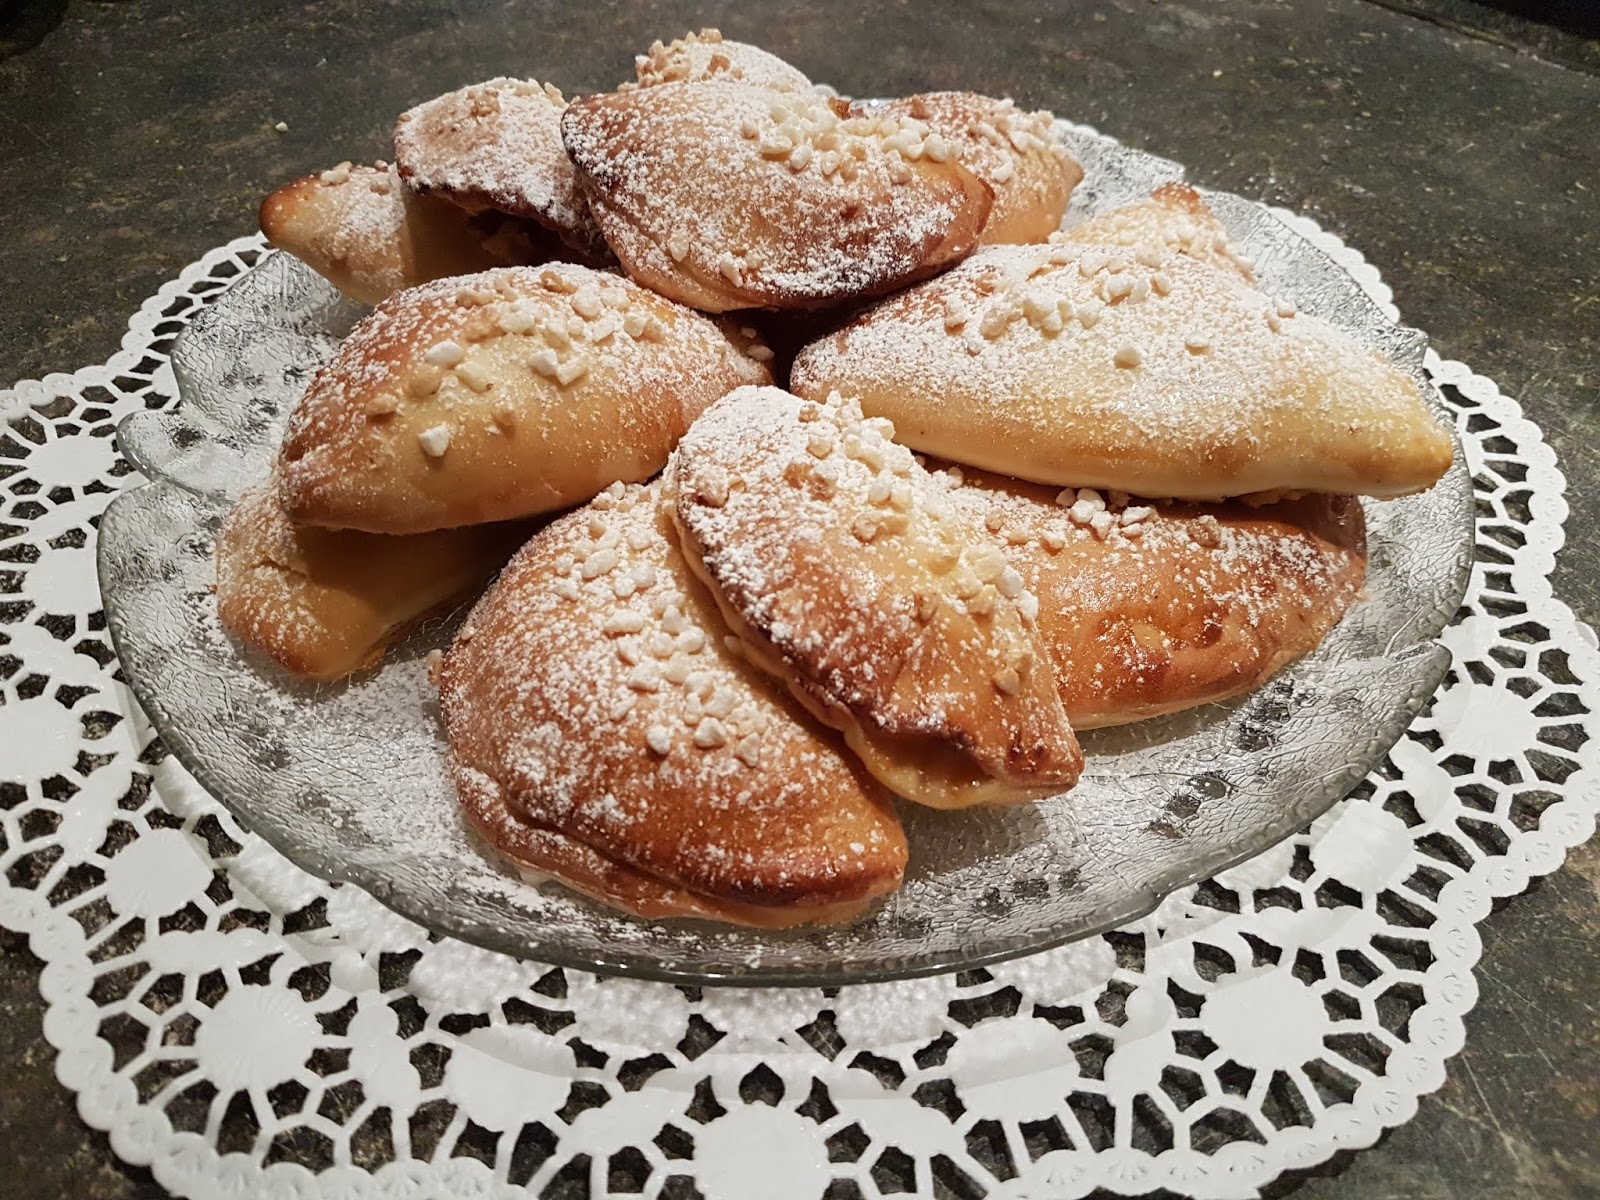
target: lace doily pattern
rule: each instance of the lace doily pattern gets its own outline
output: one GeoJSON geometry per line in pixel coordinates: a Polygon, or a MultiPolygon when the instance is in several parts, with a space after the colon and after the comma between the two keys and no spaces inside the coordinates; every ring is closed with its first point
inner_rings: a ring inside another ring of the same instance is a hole
{"type": "MultiPolygon", "coordinates": [[[[187,317],[258,257],[260,242],[245,238],[206,257],[145,304],[112,362],[0,395],[0,741],[7,759],[0,791],[0,922],[32,937],[59,1077],[118,1153],[180,1196],[644,1196],[832,1200],[904,1193],[1039,1198],[1166,1188],[1198,1196],[1247,1196],[1280,1173],[1371,1142],[1441,1083],[1475,997],[1476,922],[1592,834],[1598,807],[1593,712],[1600,662],[1546,582],[1566,514],[1553,454],[1513,402],[1461,365],[1429,358],[1429,370],[1458,414],[1479,496],[1478,563],[1468,601],[1446,637],[1455,664],[1434,703],[1353,796],[1302,833],[1254,860],[1174,896],[1137,924],[1057,951],[955,976],[836,990],[699,990],[562,972],[434,938],[356,890],[309,878],[244,831],[166,755],[132,700],[107,639],[94,571],[95,523],[112,494],[139,479],[115,453],[112,430],[124,415],[174,402],[166,351],[187,317]]],[[[1282,216],[1331,253],[1385,305],[1389,293],[1361,258],[1303,218],[1282,216]]]]}

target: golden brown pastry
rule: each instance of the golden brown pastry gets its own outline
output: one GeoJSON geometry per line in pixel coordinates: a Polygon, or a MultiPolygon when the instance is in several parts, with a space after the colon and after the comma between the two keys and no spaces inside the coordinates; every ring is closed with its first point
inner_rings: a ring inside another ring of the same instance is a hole
{"type": "Polygon", "coordinates": [[[1252,262],[1230,242],[1226,230],[1193,187],[1180,183],[1167,183],[1156,189],[1148,201],[1123,206],[1073,227],[1055,233],[1048,239],[1053,243],[1090,243],[1120,247],[1135,253],[1152,253],[1161,258],[1172,252],[1199,258],[1252,284],[1255,280],[1252,262]]]}
{"type": "Polygon", "coordinates": [[[499,568],[528,534],[526,526],[488,526],[399,537],[294,526],[284,509],[273,480],[244,492],[224,521],[217,539],[217,605],[221,625],[250,648],[300,678],[325,682],[377,665],[386,647],[427,615],[467,597],[499,568]]]}
{"type": "Polygon", "coordinates": [[[473,611],[442,663],[440,701],[458,793],[468,818],[498,850],[529,871],[552,876],[602,902],[645,916],[696,916],[769,927],[846,919],[898,885],[906,862],[906,843],[890,801],[826,731],[790,705],[771,683],[737,654],[713,604],[677,549],[656,484],[612,488],[534,536],[473,611]]]}
{"type": "Polygon", "coordinates": [[[559,248],[542,228],[491,213],[476,217],[452,203],[415,194],[403,186],[394,167],[382,164],[369,167],[346,164],[292,182],[266,197],[259,210],[259,227],[272,245],[293,254],[347,295],[363,303],[376,304],[401,289],[447,276],[471,273],[499,265],[532,264],[549,260],[559,248]]]}
{"type": "Polygon", "coordinates": [[[1077,730],[1126,723],[1225,699],[1254,689],[1283,667],[1314,649],[1355,600],[1364,581],[1366,561],[1363,515],[1358,501],[1348,496],[1315,496],[1272,505],[1157,503],[1085,489],[1062,491],[973,470],[949,469],[939,473],[958,512],[1002,542],[1007,560],[1039,602],[1037,629],[1050,654],[1056,682],[1071,722],[1077,730]]]}
{"type": "Polygon", "coordinates": [[[986,248],[941,277],[883,301],[838,332],[802,350],[790,374],[793,391],[814,400],[836,390],[859,398],[864,411],[894,420],[904,443],[918,450],[1038,482],[1125,490],[1137,494],[1195,499],[1305,491],[1395,497],[1431,487],[1451,463],[1453,444],[1409,376],[1328,324],[1253,289],[1236,272],[1192,255],[1146,246],[1129,249],[1084,243],[986,248]]]}
{"type": "Polygon", "coordinates": [[[394,133],[395,159],[403,182],[419,193],[443,196],[469,211],[492,210],[535,220],[558,235],[565,244],[597,263],[609,257],[561,142],[560,121],[568,102],[554,85],[501,77],[453,91],[410,109],[399,118],[394,133]]]}
{"type": "Polygon", "coordinates": [[[919,122],[884,116],[850,116],[847,105],[807,93],[782,93],[729,79],[660,85],[573,101],[562,117],[562,134],[604,235],[631,278],[684,303],[711,312],[753,307],[814,308],[892,290],[958,261],[973,249],[992,205],[990,187],[958,163],[959,148],[919,122]]]}
{"type": "Polygon", "coordinates": [[[711,590],[750,658],[783,682],[820,719],[840,729],[872,774],[907,799],[940,808],[1022,801],[1067,789],[1083,767],[1036,628],[1037,603],[995,542],[957,515],[936,483],[892,437],[888,421],[865,421],[851,402],[807,403],[774,388],[742,388],[713,405],[684,436],[667,477],[685,557],[711,590]]]}
{"type": "Polygon", "coordinates": [[[710,320],[618,277],[568,263],[442,280],[395,295],[359,324],[315,378],[290,418],[278,465],[286,505],[296,522],[388,533],[409,533],[527,516],[580,504],[614,481],[639,481],[659,472],[680,435],[702,409],[734,386],[768,380],[758,344],[741,353],[710,320]]]}
{"type": "Polygon", "coordinates": [[[651,47],[649,53],[635,57],[636,83],[623,83],[618,91],[655,86],[664,83],[719,79],[733,80],[781,91],[810,91],[814,85],[803,73],[775,55],[750,44],[724,39],[717,29],[703,29],[665,45],[658,40],[651,47]]]}
{"type": "Polygon", "coordinates": [[[538,886],[554,880],[585,896],[630,915],[646,919],[692,918],[767,929],[846,923],[865,911],[872,898],[834,903],[796,904],[739,901],[701,894],[629,866],[576,839],[525,819],[507,807],[502,790],[484,775],[456,773],[458,798],[467,821],[490,846],[514,867],[525,881],[538,886]]]}
{"type": "Polygon", "coordinates": [[[1041,243],[1059,228],[1072,192],[1083,176],[1083,170],[1055,135],[1050,112],[1020,112],[1013,102],[966,92],[934,92],[893,100],[875,110],[920,121],[952,143],[964,147],[961,163],[990,185],[995,200],[980,239],[983,244],[1041,243]]]}
{"type": "Polygon", "coordinates": [[[784,311],[750,310],[725,314],[717,318],[724,326],[737,328],[741,335],[752,334],[774,354],[767,362],[776,386],[786,388],[789,371],[796,356],[806,345],[837,330],[859,313],[868,302],[864,301],[830,308],[806,311],[784,311]]]}

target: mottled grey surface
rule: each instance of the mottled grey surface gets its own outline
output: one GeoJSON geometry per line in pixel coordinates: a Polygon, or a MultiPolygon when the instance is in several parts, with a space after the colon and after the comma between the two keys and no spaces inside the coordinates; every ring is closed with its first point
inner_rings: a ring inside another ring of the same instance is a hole
{"type": "Polygon", "coordinates": [[[1485,3],[1459,0],[1374,0],[1380,4],[1458,32],[1464,32],[1546,60],[1593,73],[1600,70],[1600,7],[1591,0],[1489,0],[1485,3]]]}
{"type": "MultiPolygon", "coordinates": [[[[117,345],[126,315],[161,282],[209,247],[250,229],[258,198],[284,179],[343,159],[384,155],[390,117],[413,102],[477,77],[536,74],[577,92],[611,86],[650,39],[706,24],[764,44],[847,92],[889,94],[952,86],[1011,93],[1188,164],[1195,180],[1303,210],[1362,249],[1383,272],[1407,321],[1431,332],[1438,350],[1496,378],[1547,431],[1569,480],[1571,544],[1556,571],[1556,590],[1588,621],[1600,620],[1600,550],[1583,535],[1600,510],[1600,304],[1593,281],[1600,272],[1600,79],[1359,0],[1132,0],[1064,5],[1044,17],[994,0],[935,6],[852,0],[849,4],[497,3],[222,2],[180,5],[9,0],[0,23],[0,338],[7,376],[34,377],[103,360],[117,345]]],[[[1485,923],[1480,1002],[1445,1088],[1381,1146],[1279,1189],[1303,1198],[1600,1196],[1600,855],[1592,845],[1485,923]]],[[[0,1191],[11,1198],[161,1196],[147,1174],[117,1165],[104,1139],[78,1123],[39,1032],[38,962],[10,941],[0,961],[0,1191]]],[[[1494,36],[1538,47],[1541,31],[1496,22],[1494,36]]],[[[1435,13],[1474,15],[1464,0],[1430,0],[1435,13]]]]}

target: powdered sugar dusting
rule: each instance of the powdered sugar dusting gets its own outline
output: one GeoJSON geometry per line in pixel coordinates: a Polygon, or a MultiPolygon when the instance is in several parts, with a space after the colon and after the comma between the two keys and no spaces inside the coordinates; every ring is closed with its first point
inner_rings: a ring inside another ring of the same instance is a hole
{"type": "Polygon", "coordinates": [[[1053,115],[1046,111],[1023,112],[1012,101],[963,92],[937,92],[891,101],[878,107],[879,111],[922,121],[963,150],[961,161],[991,187],[995,199],[981,239],[986,244],[1042,242],[1061,222],[1074,187],[1083,177],[1082,169],[1059,140],[1053,115]]]}
{"type": "Polygon", "coordinates": [[[1451,445],[1408,376],[1316,317],[1280,314],[1279,306],[1230,271],[1163,245],[1116,246],[1065,242],[1058,245],[986,248],[938,279],[887,299],[838,333],[806,347],[794,363],[792,387],[812,399],[836,390],[860,397],[864,410],[893,418],[916,448],[1037,481],[1200,498],[1292,489],[1395,495],[1430,486],[1450,463],[1451,445]]]}
{"type": "Polygon", "coordinates": [[[809,91],[813,84],[803,73],[778,57],[751,44],[724,39],[718,30],[708,28],[665,44],[657,40],[647,54],[635,57],[636,83],[624,83],[618,90],[656,86],[664,83],[725,78],[780,91],[809,91]]]}
{"type": "Polygon", "coordinates": [[[759,656],[776,655],[832,720],[892,736],[924,756],[953,751],[969,761],[968,770],[1021,786],[1072,782],[1081,764],[1019,587],[1011,587],[999,547],[983,533],[962,527],[938,485],[893,438],[889,422],[862,419],[859,407],[836,398],[809,404],[776,389],[744,388],[725,397],[691,427],[674,458],[677,515],[691,559],[700,562],[742,634],[760,639],[759,656]]]}
{"type": "Polygon", "coordinates": [[[261,228],[275,246],[287,250],[358,301],[375,304],[403,288],[445,276],[475,272],[492,266],[529,264],[564,255],[556,238],[536,222],[493,212],[473,214],[448,201],[417,194],[403,184],[396,168],[380,162],[371,168],[345,164],[282,187],[265,199],[260,213],[261,228]]]}
{"type": "Polygon", "coordinates": [[[573,102],[562,119],[566,150],[584,178],[600,226],[629,273],[663,292],[712,311],[754,306],[807,307],[887,290],[963,256],[974,244],[988,205],[988,189],[944,153],[937,162],[925,154],[929,130],[919,122],[850,114],[844,106],[810,94],[781,93],[743,83],[717,80],[659,86],[573,102]]]}
{"type": "Polygon", "coordinates": [[[295,181],[269,196],[261,211],[262,228],[274,244],[289,251],[357,298],[374,303],[412,282],[405,254],[406,206],[404,188],[392,165],[354,166],[347,162],[320,174],[295,181]]]}
{"type": "Polygon", "coordinates": [[[1036,625],[1049,651],[1058,688],[1075,727],[1084,729],[1127,722],[1227,697],[1251,687],[1316,646],[1356,598],[1365,577],[1365,539],[1361,508],[1353,498],[1324,496],[1260,507],[1139,500],[1124,494],[1051,497],[1051,489],[974,471],[951,468],[936,473],[955,509],[971,524],[993,532],[1022,581],[1041,600],[1036,625]]]}
{"type": "Polygon", "coordinates": [[[248,647],[299,677],[328,681],[377,664],[387,645],[423,616],[474,590],[506,559],[524,535],[518,528],[492,525],[398,537],[344,530],[298,527],[291,523],[274,480],[270,480],[242,493],[217,536],[217,606],[224,625],[248,647]]]}
{"type": "Polygon", "coordinates": [[[1124,206],[1050,236],[1051,243],[1091,243],[1123,247],[1153,267],[1170,255],[1177,252],[1210,263],[1220,269],[1238,274],[1246,283],[1255,283],[1253,264],[1243,250],[1231,242],[1226,230],[1194,189],[1182,183],[1168,183],[1152,192],[1150,201],[1124,206]]]}
{"type": "Polygon", "coordinates": [[[561,142],[560,120],[567,103],[559,89],[547,83],[500,77],[454,91],[406,111],[398,120],[394,135],[395,153],[401,177],[418,191],[443,193],[469,208],[489,208],[538,220],[561,235],[577,249],[600,253],[601,240],[561,142]]]}
{"type": "Polygon", "coordinates": [[[574,838],[603,855],[701,894],[762,904],[822,902],[858,898],[896,885],[905,849],[892,811],[858,776],[829,738],[782,700],[767,680],[727,649],[717,610],[676,549],[657,485],[613,488],[535,536],[469,617],[444,662],[440,704],[457,764],[493,779],[516,816],[574,838]]]}
{"type": "MultiPolygon", "coordinates": [[[[286,577],[304,569],[294,532],[270,482],[244,491],[227,517],[218,536],[217,569],[217,604],[224,623],[274,661],[291,667],[304,653],[303,642],[319,640],[314,632],[324,620],[309,603],[309,591],[288,585],[286,577]]],[[[357,661],[366,648],[354,648],[357,661]]]]}
{"type": "Polygon", "coordinates": [[[657,472],[680,434],[703,408],[732,387],[770,379],[766,366],[728,340],[713,322],[621,278],[570,263],[537,268],[511,268],[432,282],[398,294],[361,321],[315,378],[290,417],[279,467],[296,518],[396,533],[515,517],[579,503],[615,479],[639,480],[657,472]]]}

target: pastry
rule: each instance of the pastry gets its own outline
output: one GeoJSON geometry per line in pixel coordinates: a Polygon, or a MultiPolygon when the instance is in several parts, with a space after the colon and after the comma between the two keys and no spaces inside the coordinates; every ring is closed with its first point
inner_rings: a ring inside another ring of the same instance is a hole
{"type": "Polygon", "coordinates": [[[319,372],[291,416],[272,483],[244,495],[218,535],[218,608],[228,631],[299,676],[329,680],[376,663],[396,634],[482,583],[532,526],[504,523],[581,504],[530,536],[434,664],[451,775],[465,821],[529,882],[551,881],[646,919],[690,917],[771,929],[849,921],[901,885],[908,853],[892,794],[938,809],[1027,802],[1068,791],[1085,766],[1074,730],[1142,720],[1243,694],[1318,645],[1360,595],[1367,560],[1360,500],[1426,489],[1449,467],[1454,445],[1411,378],[1330,326],[1257,289],[1254,268],[1192,187],[1170,183],[1136,204],[1060,229],[1082,173],[1045,113],[963,91],[854,103],[825,97],[801,72],[767,52],[704,29],[636,58],[634,82],[569,103],[550,85],[498,77],[416,106],[395,125],[396,168],[338,168],[276,192],[262,207],[262,229],[351,294],[381,304],[319,372]]]}
{"type": "Polygon", "coordinates": [[[845,923],[862,913],[872,899],[794,905],[784,901],[727,899],[695,892],[668,880],[634,868],[580,840],[518,816],[505,804],[503,791],[488,776],[460,770],[454,776],[462,812],[470,826],[531,885],[538,886],[554,881],[611,908],[647,920],[690,918],[768,929],[845,923]]]}
{"type": "Polygon", "coordinates": [[[599,264],[609,257],[561,142],[560,121],[568,102],[553,85],[501,77],[459,89],[412,108],[400,116],[394,130],[395,159],[403,182],[419,193],[442,196],[471,212],[490,210],[533,219],[555,233],[569,247],[599,264]]]}
{"type": "Polygon", "coordinates": [[[935,477],[947,482],[950,501],[969,522],[1000,540],[1007,560],[1039,603],[1036,627],[1048,650],[1060,696],[1076,730],[1128,723],[1253,691],[1281,668],[1314,649],[1359,595],[1366,565],[1363,511],[1353,497],[1319,495],[1271,505],[1149,503],[1121,494],[1047,487],[954,467],[935,477]]]}
{"type": "Polygon", "coordinates": [[[644,916],[696,916],[770,927],[846,919],[900,884],[907,847],[891,802],[827,731],[796,709],[732,647],[718,611],[675,547],[671,523],[656,484],[614,487],[534,535],[472,612],[440,666],[440,702],[458,794],[469,820],[501,852],[529,872],[554,877],[596,899],[644,916]]]}
{"type": "Polygon", "coordinates": [[[374,305],[400,289],[448,276],[470,273],[499,265],[531,264],[546,261],[560,248],[541,227],[494,214],[475,216],[445,201],[417,195],[403,186],[394,167],[384,164],[368,167],[345,164],[292,182],[267,196],[259,210],[259,226],[271,244],[294,255],[355,300],[374,305]]]}
{"type": "Polygon", "coordinates": [[[1077,241],[1053,245],[986,248],[938,279],[885,300],[839,331],[803,349],[790,373],[792,390],[814,400],[836,390],[859,398],[864,412],[893,419],[905,444],[928,453],[1041,483],[1117,489],[1143,495],[1195,499],[1310,491],[1391,497],[1427,489],[1449,468],[1454,444],[1408,375],[1328,324],[1254,290],[1234,268],[1223,269],[1205,258],[1148,245],[1127,249],[1077,241]]]}
{"type": "Polygon", "coordinates": [[[603,234],[631,278],[667,296],[708,312],[757,307],[788,309],[825,307],[857,296],[882,294],[956,263],[974,248],[991,206],[990,187],[958,163],[958,147],[915,120],[849,113],[848,105],[808,93],[786,93],[726,79],[660,85],[575,100],[562,116],[562,134],[603,234]]]}
{"type": "Polygon", "coordinates": [[[527,527],[495,525],[398,537],[294,526],[283,507],[274,480],[245,491],[225,519],[217,538],[217,607],[222,626],[245,645],[299,678],[327,682],[376,665],[389,645],[427,615],[468,596],[498,569],[527,535],[527,527]]]}
{"type": "Polygon", "coordinates": [[[1195,189],[1183,183],[1168,183],[1154,190],[1149,200],[1120,207],[1050,236],[1050,242],[1060,244],[1087,243],[1119,247],[1135,253],[1152,253],[1162,258],[1173,252],[1203,260],[1223,271],[1238,275],[1247,285],[1255,282],[1252,262],[1231,243],[1226,230],[1195,189]]]}
{"type": "Polygon", "coordinates": [[[1022,112],[1012,102],[966,92],[935,92],[894,100],[872,110],[923,122],[948,141],[963,147],[962,163],[993,189],[994,202],[980,238],[982,244],[1041,243],[1059,228],[1073,189],[1083,178],[1083,170],[1055,135],[1053,116],[1047,112],[1022,112]]]}
{"type": "Polygon", "coordinates": [[[717,29],[704,29],[667,44],[656,41],[647,53],[635,57],[636,82],[621,84],[619,91],[655,86],[663,83],[719,79],[733,80],[780,91],[810,91],[814,85],[803,73],[775,55],[750,44],[724,39],[717,29]]]}
{"type": "Polygon", "coordinates": [[[687,432],[669,468],[668,483],[685,556],[709,588],[749,655],[822,720],[840,729],[871,772],[900,796],[937,808],[1015,802],[1063,791],[1075,782],[1083,761],[1059,699],[1035,622],[1038,604],[993,540],[958,517],[933,479],[893,437],[888,421],[863,421],[858,407],[835,399],[811,404],[772,388],[741,388],[714,404],[687,432]]]}
{"type": "Polygon", "coordinates": [[[290,417],[279,461],[285,505],[298,523],[399,534],[529,516],[582,503],[614,480],[639,481],[659,472],[680,434],[704,407],[737,385],[768,380],[758,343],[742,354],[709,320],[616,276],[569,263],[442,280],[396,294],[359,324],[315,378],[290,417]]]}

